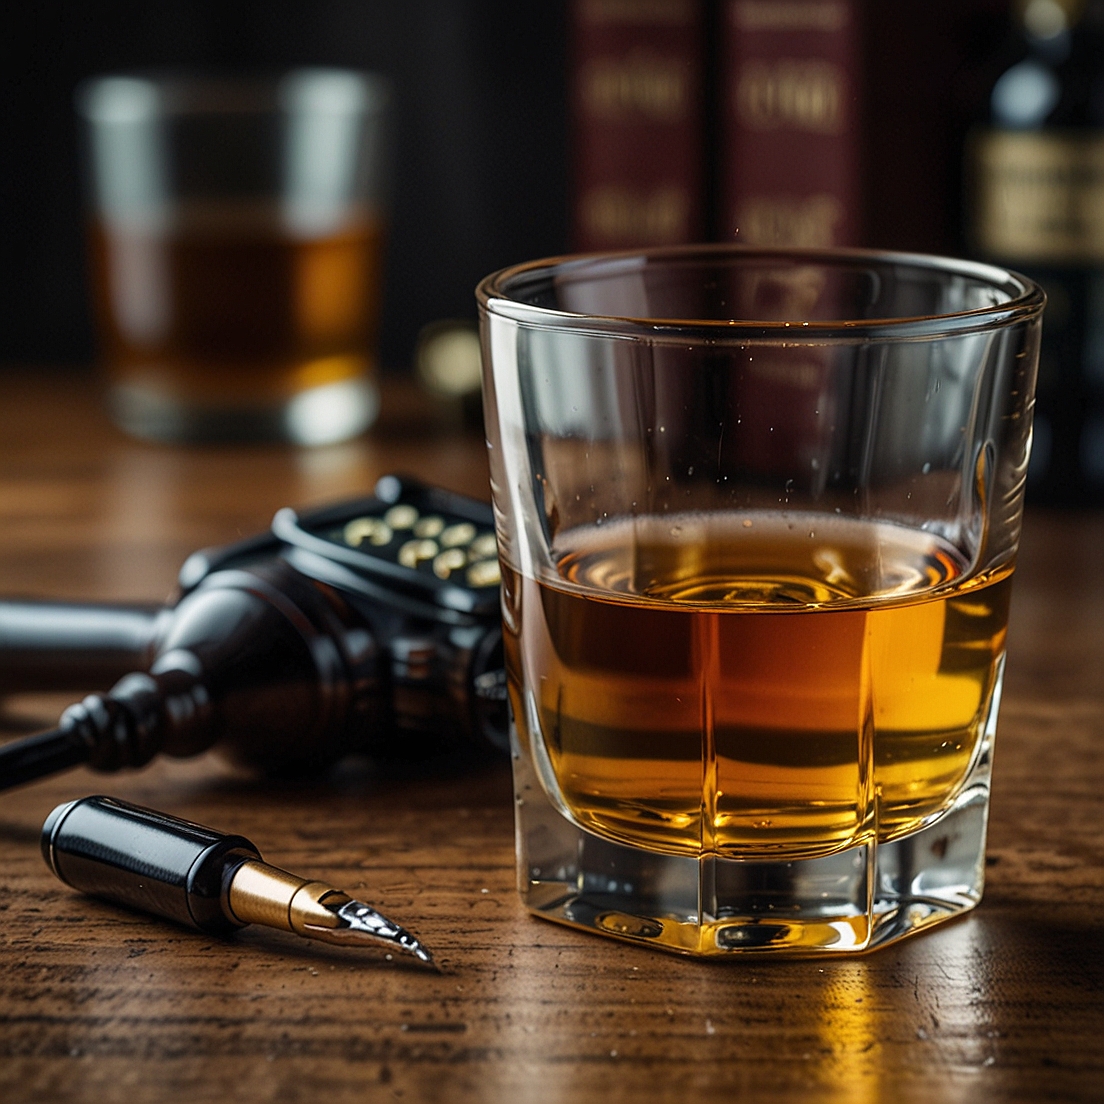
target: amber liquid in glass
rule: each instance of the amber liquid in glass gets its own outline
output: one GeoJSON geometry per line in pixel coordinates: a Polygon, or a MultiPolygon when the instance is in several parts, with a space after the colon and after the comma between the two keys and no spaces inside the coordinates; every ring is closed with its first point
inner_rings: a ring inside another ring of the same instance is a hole
{"type": "Polygon", "coordinates": [[[275,204],[221,202],[183,206],[165,227],[99,222],[92,229],[93,283],[105,356],[114,383],[148,388],[198,408],[276,405],[302,390],[370,374],[378,308],[382,227],[367,214],[348,219],[336,232],[301,236],[290,231],[275,204]]]}
{"type": "Polygon", "coordinates": [[[876,837],[885,840],[914,831],[951,802],[969,773],[992,701],[1004,646],[1012,568],[965,580],[965,563],[953,546],[926,532],[828,517],[723,514],[643,519],[559,534],[558,578],[538,581],[507,569],[504,585],[507,667],[517,729],[555,780],[556,798],[578,824],[612,840],[667,853],[768,859],[822,856],[876,837]]]}

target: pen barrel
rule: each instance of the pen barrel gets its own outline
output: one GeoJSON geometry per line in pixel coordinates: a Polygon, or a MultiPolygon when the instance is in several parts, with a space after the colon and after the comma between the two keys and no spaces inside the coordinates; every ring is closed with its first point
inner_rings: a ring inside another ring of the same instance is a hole
{"type": "Polygon", "coordinates": [[[43,826],[41,841],[44,858],[55,874],[74,889],[164,917],[212,934],[221,934],[242,926],[227,905],[227,893],[235,872],[244,862],[261,859],[258,850],[244,837],[219,833],[193,823],[104,796],[92,796],[55,807],[43,826]]]}

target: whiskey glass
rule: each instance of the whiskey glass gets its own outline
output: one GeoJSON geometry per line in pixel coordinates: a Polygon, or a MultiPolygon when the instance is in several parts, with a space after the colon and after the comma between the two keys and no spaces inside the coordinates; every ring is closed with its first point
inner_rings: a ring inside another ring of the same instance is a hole
{"type": "Polygon", "coordinates": [[[150,440],[284,440],[303,445],[327,444],[354,436],[374,422],[379,404],[375,362],[385,217],[387,87],[380,77],[347,69],[303,68],[270,78],[187,75],[109,75],[84,82],[76,94],[87,146],[91,288],[112,417],[128,434],[150,440]]]}
{"type": "Polygon", "coordinates": [[[527,908],[540,916],[632,941],[689,954],[852,952],[880,945],[972,908],[982,895],[991,762],[1003,672],[1009,595],[1020,530],[1043,293],[1019,274],[967,261],[862,251],[768,251],[721,245],[536,261],[492,274],[479,285],[488,447],[503,580],[502,603],[513,743],[519,889],[527,908]]]}

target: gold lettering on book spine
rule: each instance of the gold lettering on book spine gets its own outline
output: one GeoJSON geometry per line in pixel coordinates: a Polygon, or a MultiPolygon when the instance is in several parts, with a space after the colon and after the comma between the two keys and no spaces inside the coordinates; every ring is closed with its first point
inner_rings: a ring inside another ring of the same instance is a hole
{"type": "Polygon", "coordinates": [[[608,121],[640,116],[666,123],[676,123],[687,119],[691,100],[686,71],[677,58],[665,57],[653,51],[641,49],[633,51],[623,57],[598,57],[585,66],[579,76],[581,99],[584,110],[596,118],[608,121]]]}
{"type": "Polygon", "coordinates": [[[769,196],[751,196],[742,202],[736,214],[735,233],[737,241],[758,246],[826,247],[837,243],[838,228],[844,217],[843,206],[837,198],[826,192],[803,198],[769,196]]]}
{"type": "Polygon", "coordinates": [[[1015,262],[1076,263],[1104,261],[1104,138],[1071,132],[1046,134],[990,131],[976,134],[972,140],[974,231],[976,249],[986,255],[1015,262]]]}
{"type": "Polygon", "coordinates": [[[744,30],[764,32],[784,32],[807,31],[833,32],[841,29],[849,23],[850,14],[848,4],[838,0],[737,0],[731,6],[730,17],[736,26],[744,30]]]}
{"type": "Polygon", "coordinates": [[[845,128],[845,73],[838,65],[819,59],[784,59],[774,63],[756,59],[747,62],[740,70],[734,92],[734,107],[741,124],[752,130],[771,130],[783,128],[820,134],[840,134],[845,128]]]}
{"type": "Polygon", "coordinates": [[[673,244],[686,241],[689,235],[689,198],[684,188],[668,186],[649,191],[636,191],[623,187],[609,186],[592,189],[582,196],[580,208],[582,222],[589,237],[607,247],[673,244]]]}

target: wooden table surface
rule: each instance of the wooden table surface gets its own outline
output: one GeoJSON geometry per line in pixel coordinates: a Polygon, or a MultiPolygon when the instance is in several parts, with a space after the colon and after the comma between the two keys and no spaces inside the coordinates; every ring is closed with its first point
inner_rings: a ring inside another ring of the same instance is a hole
{"type": "MultiPolygon", "coordinates": [[[[0,795],[0,1101],[309,1100],[574,1101],[581,1100],[964,1101],[1104,1100],[1104,515],[1039,513],[1028,515],[1015,590],[1007,680],[996,759],[987,896],[973,915],[866,956],[831,960],[698,962],[608,941],[528,917],[514,893],[510,776],[504,764],[459,777],[389,780],[354,766],[304,786],[277,785],[236,773],[213,755],[110,777],[80,770],[0,795]],[[48,874],[37,847],[41,820],[62,799],[104,791],[250,837],[271,862],[357,891],[424,937],[445,966],[440,976],[369,951],[343,952],[254,927],[222,942],[74,894],[48,874]]],[[[45,372],[0,375],[0,592],[16,595],[150,600],[169,595],[177,567],[191,550],[262,529],[281,504],[306,505],[364,492],[387,470],[405,470],[485,498],[486,475],[481,441],[411,419],[405,393],[388,392],[382,424],[365,440],[318,450],[161,448],[126,441],[107,426],[90,379],[45,372]]],[[[6,703],[5,725],[51,720],[63,699],[19,697],[6,703]]]]}

